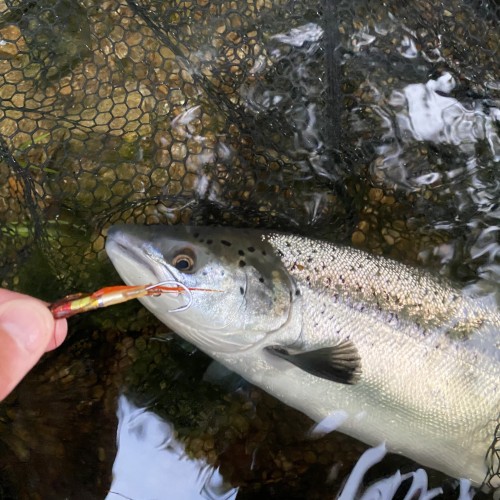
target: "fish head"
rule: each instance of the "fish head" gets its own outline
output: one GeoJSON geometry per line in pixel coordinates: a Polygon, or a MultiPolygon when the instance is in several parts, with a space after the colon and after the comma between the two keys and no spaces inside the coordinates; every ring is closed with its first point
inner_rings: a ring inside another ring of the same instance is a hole
{"type": "Polygon", "coordinates": [[[289,320],[295,295],[294,285],[279,258],[261,233],[255,230],[236,230],[227,228],[171,226],[116,225],[108,231],[106,249],[108,256],[122,278],[128,285],[139,285],[175,280],[190,288],[200,288],[207,291],[192,290],[190,297],[185,293],[165,293],[160,296],[141,298],[141,302],[167,326],[184,338],[209,353],[241,351],[256,347],[286,325],[289,320]]]}

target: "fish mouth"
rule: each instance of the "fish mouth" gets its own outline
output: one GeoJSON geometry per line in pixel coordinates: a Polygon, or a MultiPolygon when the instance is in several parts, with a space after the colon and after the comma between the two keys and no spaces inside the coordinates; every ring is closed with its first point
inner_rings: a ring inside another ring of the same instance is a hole
{"type": "MultiPolygon", "coordinates": [[[[154,244],[150,242],[150,234],[147,227],[138,228],[131,225],[123,225],[118,227],[114,226],[108,231],[105,249],[113,265],[124,282],[129,285],[139,285],[176,284],[184,285],[181,276],[176,274],[165,261],[162,253],[157,250],[154,244]]],[[[139,300],[152,311],[156,311],[160,304],[164,304],[167,299],[171,312],[184,310],[186,305],[182,294],[165,294],[162,303],[150,297],[145,297],[139,300]]]]}
{"type": "MultiPolygon", "coordinates": [[[[151,275],[149,281],[156,282],[175,280],[179,281],[177,276],[173,275],[165,264],[163,257],[153,250],[152,245],[145,243],[145,239],[131,233],[125,224],[124,226],[114,226],[110,228],[107,234],[105,249],[108,256],[122,278],[126,281],[130,271],[134,268],[138,268],[144,270],[143,275],[151,275]]],[[[149,283],[131,283],[134,284],[151,284],[149,283]]]]}

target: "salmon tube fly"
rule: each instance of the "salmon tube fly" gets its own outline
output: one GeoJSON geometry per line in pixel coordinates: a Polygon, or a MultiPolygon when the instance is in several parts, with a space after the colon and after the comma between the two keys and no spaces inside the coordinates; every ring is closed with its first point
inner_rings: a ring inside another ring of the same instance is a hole
{"type": "Polygon", "coordinates": [[[192,292],[197,291],[210,292],[219,290],[213,290],[201,288],[190,288],[179,282],[174,280],[170,280],[155,284],[132,286],[115,286],[102,288],[93,293],[89,294],[80,293],[69,295],[60,300],[48,306],[55,319],[68,318],[77,314],[118,304],[131,300],[149,296],[158,296],[165,293],[179,294],[184,293],[187,295],[187,303],[180,307],[172,310],[169,312],[178,312],[183,311],[189,308],[192,302],[192,292]]]}

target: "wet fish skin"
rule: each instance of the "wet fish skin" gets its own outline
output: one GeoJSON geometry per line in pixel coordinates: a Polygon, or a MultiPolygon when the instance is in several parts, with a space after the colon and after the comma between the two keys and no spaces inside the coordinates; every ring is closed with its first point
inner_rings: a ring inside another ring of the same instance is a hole
{"type": "Polygon", "coordinates": [[[327,242],[273,232],[211,228],[126,225],[112,228],[108,234],[107,252],[124,281],[131,285],[173,279],[183,282],[186,286],[219,289],[224,293],[193,294],[193,302],[189,310],[174,314],[168,312],[182,304],[183,297],[166,296],[141,299],[145,306],[174,331],[253,383],[318,421],[337,411],[343,420],[338,429],[374,446],[385,440],[389,449],[456,477],[464,477],[479,485],[487,474],[486,453],[492,442],[500,410],[500,315],[495,305],[484,299],[467,296],[446,280],[400,263],[327,242]],[[325,379],[272,353],[276,347],[295,352],[310,352],[338,345],[347,341],[354,345],[361,364],[359,380],[352,384],[344,384],[325,379]],[[184,252],[194,256],[194,268],[187,271],[177,269],[172,261],[184,252]]]}

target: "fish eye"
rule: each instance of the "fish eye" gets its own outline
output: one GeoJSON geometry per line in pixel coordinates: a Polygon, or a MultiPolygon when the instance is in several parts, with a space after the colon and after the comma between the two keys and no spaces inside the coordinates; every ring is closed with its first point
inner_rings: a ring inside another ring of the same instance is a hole
{"type": "Polygon", "coordinates": [[[173,257],[172,261],[172,265],[178,270],[182,272],[189,272],[193,270],[195,263],[195,258],[194,254],[190,249],[186,248],[187,249],[183,249],[173,257]]]}

